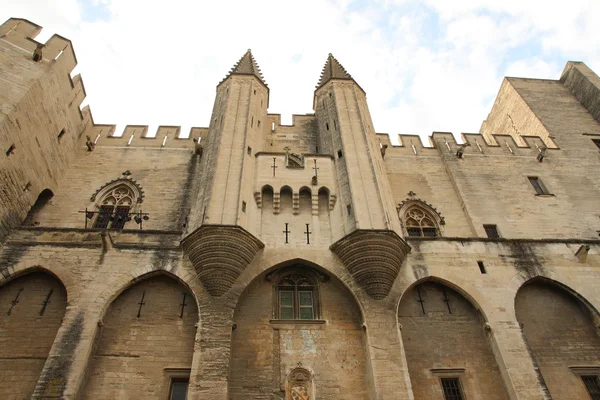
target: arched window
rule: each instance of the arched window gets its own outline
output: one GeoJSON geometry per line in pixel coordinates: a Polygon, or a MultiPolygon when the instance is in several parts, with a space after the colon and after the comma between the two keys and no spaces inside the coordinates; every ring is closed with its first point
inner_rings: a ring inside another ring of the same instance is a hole
{"type": "Polygon", "coordinates": [[[316,281],[309,275],[299,272],[290,272],[283,275],[279,280],[276,288],[277,302],[277,307],[275,311],[275,319],[291,320],[295,319],[304,320],[314,320],[320,317],[317,287],[316,281]]]}
{"type": "Polygon", "coordinates": [[[405,221],[406,229],[408,236],[418,236],[435,237],[439,236],[438,230],[431,217],[428,216],[425,211],[417,207],[412,207],[407,213],[407,217],[405,221]]]}
{"type": "Polygon", "coordinates": [[[104,229],[123,229],[126,222],[130,221],[132,208],[136,203],[137,197],[133,189],[127,184],[121,183],[104,190],[99,202],[97,203],[98,211],[95,220],[93,224],[93,228],[104,229]]]}
{"type": "Polygon", "coordinates": [[[399,213],[399,217],[405,230],[406,236],[417,237],[436,237],[441,236],[440,226],[444,224],[444,220],[436,209],[423,201],[415,199],[411,199],[401,203],[398,207],[399,213]]]}

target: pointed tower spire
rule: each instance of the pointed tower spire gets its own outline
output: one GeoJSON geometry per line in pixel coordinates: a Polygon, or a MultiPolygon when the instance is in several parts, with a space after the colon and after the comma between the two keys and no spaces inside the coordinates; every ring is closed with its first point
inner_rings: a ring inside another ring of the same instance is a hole
{"type": "Polygon", "coordinates": [[[316,87],[318,89],[330,80],[333,79],[340,79],[353,80],[352,76],[351,76],[339,62],[331,53],[329,53],[327,61],[323,69],[321,74],[320,79],[316,87]]]}
{"type": "Polygon", "coordinates": [[[246,75],[253,75],[257,77],[265,86],[268,86],[264,79],[263,75],[254,58],[252,54],[250,48],[247,51],[233,67],[226,77],[223,80],[223,81],[230,76],[235,74],[246,75]]]}

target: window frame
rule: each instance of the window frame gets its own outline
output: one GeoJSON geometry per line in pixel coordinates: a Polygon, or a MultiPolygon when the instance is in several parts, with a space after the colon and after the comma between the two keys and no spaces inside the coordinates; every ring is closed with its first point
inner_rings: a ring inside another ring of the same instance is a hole
{"type": "Polygon", "coordinates": [[[542,180],[539,176],[527,176],[528,180],[530,184],[533,188],[536,193],[537,196],[542,196],[551,195],[551,194],[542,180]]]}
{"type": "Polygon", "coordinates": [[[301,266],[276,272],[267,276],[266,279],[271,281],[273,274],[277,274],[275,283],[273,286],[273,318],[270,322],[277,323],[324,323],[321,317],[320,282],[324,282],[327,278],[326,276],[306,267],[301,266]],[[311,305],[302,304],[301,297],[303,292],[310,292],[311,305]],[[282,292],[292,292],[290,304],[282,304],[282,292]],[[292,318],[282,318],[282,308],[291,309],[292,318]],[[302,319],[302,309],[310,309],[312,314],[310,319],[302,319]]]}
{"type": "Polygon", "coordinates": [[[465,393],[461,380],[459,376],[439,376],[439,380],[444,400],[467,400],[465,393]],[[459,397],[457,398],[454,396],[448,398],[444,385],[444,381],[457,381],[457,388],[459,393],[459,397]]]}
{"type": "Polygon", "coordinates": [[[502,238],[502,237],[496,224],[483,224],[484,231],[486,235],[487,238],[492,239],[498,239],[502,238]],[[495,236],[490,236],[488,229],[493,229],[495,232],[495,236]]]}
{"type": "Polygon", "coordinates": [[[430,238],[442,237],[441,227],[443,224],[443,220],[437,212],[433,210],[426,204],[419,201],[412,201],[408,204],[400,208],[398,214],[406,236],[411,238],[415,237],[430,238]],[[410,213],[416,210],[422,213],[422,217],[418,220],[415,216],[410,213]],[[422,224],[426,220],[430,221],[432,226],[422,224]],[[414,221],[414,223],[410,223],[409,221],[414,221]]]}
{"type": "Polygon", "coordinates": [[[588,394],[592,400],[600,400],[600,377],[596,374],[589,373],[587,374],[582,374],[581,373],[580,378],[588,394]],[[595,383],[597,388],[597,392],[593,394],[590,388],[586,382],[585,378],[595,378],[595,383]]]}
{"type": "Polygon", "coordinates": [[[125,225],[129,222],[137,211],[143,195],[140,197],[140,190],[134,183],[127,179],[119,179],[106,185],[99,190],[92,196],[91,200],[95,202],[91,208],[96,211],[95,216],[91,225],[91,229],[103,229],[122,230],[126,229],[125,225]],[[121,197],[117,196],[117,190],[121,189],[121,197]]]}

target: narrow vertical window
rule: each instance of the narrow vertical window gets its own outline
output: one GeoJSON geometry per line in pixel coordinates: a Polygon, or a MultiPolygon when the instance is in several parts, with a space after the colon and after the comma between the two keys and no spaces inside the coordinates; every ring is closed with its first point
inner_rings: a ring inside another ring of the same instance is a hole
{"type": "Polygon", "coordinates": [[[500,238],[500,236],[496,225],[484,225],[484,227],[487,237],[490,238],[495,239],[500,238]]]}
{"type": "Polygon", "coordinates": [[[600,382],[598,376],[594,375],[590,375],[586,376],[581,376],[581,377],[592,400],[600,400],[600,382]]]}
{"type": "Polygon", "coordinates": [[[257,125],[257,127],[260,127],[261,126],[261,122],[262,121],[258,120],[257,125]]]}
{"type": "Polygon", "coordinates": [[[294,295],[294,291],[290,290],[280,289],[279,292],[279,319],[294,319],[294,303],[293,299],[294,295]]]}
{"type": "Polygon", "coordinates": [[[170,389],[169,400],[186,400],[187,396],[189,381],[188,379],[179,379],[175,380],[172,380],[170,389]]]}
{"type": "Polygon", "coordinates": [[[252,116],[251,121],[251,127],[253,127],[254,118],[252,116]]]}
{"type": "Polygon", "coordinates": [[[330,127],[329,129],[329,125],[330,124],[326,123],[326,131],[327,129],[329,132],[330,127]]]}
{"type": "Polygon", "coordinates": [[[61,139],[64,135],[66,131],[64,130],[66,129],[62,129],[59,133],[57,137],[58,141],[62,140],[61,139]]]}
{"type": "Polygon", "coordinates": [[[113,207],[109,205],[101,205],[98,211],[98,214],[94,223],[93,228],[103,229],[107,228],[110,221],[112,215],[113,207]]]}
{"type": "Polygon", "coordinates": [[[338,155],[338,159],[343,157],[343,152],[340,150],[339,149],[337,153],[338,155]]]}
{"type": "Polygon", "coordinates": [[[252,154],[252,149],[251,147],[247,147],[247,154],[250,155],[252,154]]]}
{"type": "Polygon", "coordinates": [[[536,193],[537,194],[539,195],[550,194],[541,180],[540,178],[530,176],[528,178],[536,193]]]}
{"type": "Polygon", "coordinates": [[[246,212],[246,202],[244,201],[242,201],[242,211],[245,212],[246,212]]]}
{"type": "Polygon", "coordinates": [[[486,274],[487,272],[485,268],[485,266],[483,262],[484,261],[477,261],[478,266],[481,273],[482,274],[486,274]]]}
{"type": "Polygon", "coordinates": [[[464,398],[461,387],[459,378],[441,378],[441,383],[444,395],[444,400],[463,400],[464,398]]]}
{"type": "Polygon", "coordinates": [[[348,216],[351,216],[352,214],[352,206],[353,205],[349,204],[345,207],[347,208],[347,212],[348,216]]]}
{"type": "Polygon", "coordinates": [[[6,154],[7,157],[12,156],[10,155],[14,154],[16,148],[14,144],[12,144],[8,149],[5,154],[6,154]]]}

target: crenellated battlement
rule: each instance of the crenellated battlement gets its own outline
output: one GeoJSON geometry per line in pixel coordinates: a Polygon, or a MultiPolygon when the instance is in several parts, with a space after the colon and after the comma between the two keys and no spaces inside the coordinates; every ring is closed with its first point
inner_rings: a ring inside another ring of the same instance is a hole
{"type": "Polygon", "coordinates": [[[434,132],[428,138],[428,145],[424,144],[419,135],[398,134],[399,145],[392,144],[389,135],[378,133],[377,138],[381,145],[387,145],[386,155],[396,155],[431,156],[439,153],[439,150],[447,151],[455,155],[457,150],[465,144],[463,151],[465,155],[472,154],[517,155],[539,154],[543,149],[552,150],[561,150],[554,142],[548,143],[540,136],[519,136],[524,140],[525,145],[518,144],[512,135],[491,134],[492,142],[488,141],[486,136],[474,133],[461,133],[462,142],[458,142],[453,134],[449,132],[434,132]]]}
{"type": "Polygon", "coordinates": [[[200,144],[204,143],[208,135],[208,128],[198,127],[193,127],[188,130],[183,130],[187,135],[182,137],[182,126],[163,125],[153,128],[147,125],[128,125],[124,127],[122,131],[117,130],[117,125],[107,124],[94,124],[87,133],[96,146],[139,147],[170,148],[185,148],[194,149],[195,145],[193,139],[200,139],[200,144]]]}

